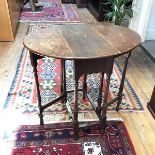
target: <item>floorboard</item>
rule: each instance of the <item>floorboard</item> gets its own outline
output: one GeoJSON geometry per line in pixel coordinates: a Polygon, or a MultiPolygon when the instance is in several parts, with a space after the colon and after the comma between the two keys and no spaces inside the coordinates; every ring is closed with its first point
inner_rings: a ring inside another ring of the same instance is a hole
{"type": "Polygon", "coordinates": [[[143,47],[145,51],[150,57],[151,59],[152,57],[152,59],[155,63],[155,40],[147,40],[141,44],[143,47]]]}

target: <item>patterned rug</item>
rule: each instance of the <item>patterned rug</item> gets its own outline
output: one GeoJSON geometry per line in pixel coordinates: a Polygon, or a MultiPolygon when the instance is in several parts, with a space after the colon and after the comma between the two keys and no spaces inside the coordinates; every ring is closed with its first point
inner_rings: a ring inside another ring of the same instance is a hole
{"type": "Polygon", "coordinates": [[[11,146],[7,147],[7,151],[11,151],[11,155],[54,155],[100,155],[136,155],[134,148],[127,131],[125,126],[123,122],[117,121],[109,121],[106,128],[105,133],[101,132],[98,125],[88,127],[90,128],[81,129],[79,133],[79,138],[76,142],[73,138],[74,131],[71,123],[53,124],[44,125],[43,127],[38,125],[32,125],[22,126],[18,129],[9,135],[5,134],[3,139],[7,140],[7,145],[12,142],[11,146]]]}
{"type": "Polygon", "coordinates": [[[51,22],[56,23],[76,22],[81,22],[81,20],[79,14],[77,12],[75,7],[71,4],[61,4],[61,1],[59,0],[39,0],[38,3],[39,5],[43,6],[43,10],[39,12],[35,12],[31,11],[31,8],[29,3],[25,4],[21,13],[20,20],[20,22],[51,22]]]}
{"type": "MultiPolygon", "coordinates": [[[[28,50],[24,49],[23,50],[19,63],[17,67],[16,73],[5,104],[4,109],[6,108],[19,110],[23,113],[38,113],[37,99],[36,94],[36,88],[34,82],[34,78],[30,61],[29,54],[28,50]]],[[[51,101],[60,95],[60,60],[45,57],[45,58],[38,60],[38,72],[40,87],[41,97],[43,105],[51,101]]],[[[133,89],[126,79],[123,94],[123,99],[119,110],[131,110],[129,111],[144,110],[138,98],[133,89]]],[[[109,100],[117,96],[121,76],[121,72],[119,67],[115,62],[113,73],[111,77],[110,89],[109,100]]],[[[98,94],[98,90],[99,84],[100,74],[94,74],[89,76],[87,80],[89,92],[94,102],[96,102],[98,94]]],[[[67,84],[67,90],[74,90],[73,72],[73,66],[72,61],[68,60],[66,64],[67,84]]],[[[88,100],[82,100],[82,92],[79,92],[79,112],[86,112],[92,110],[92,108],[88,100]]],[[[60,102],[45,110],[46,114],[62,112],[66,111],[65,105],[60,102]]],[[[74,93],[70,93],[67,97],[68,102],[70,102],[72,106],[74,101],[73,94],[74,93]]],[[[108,107],[108,110],[114,110],[117,104],[115,103],[108,107]]],[[[79,87],[83,86],[82,85],[82,77],[79,83],[79,87]]]]}

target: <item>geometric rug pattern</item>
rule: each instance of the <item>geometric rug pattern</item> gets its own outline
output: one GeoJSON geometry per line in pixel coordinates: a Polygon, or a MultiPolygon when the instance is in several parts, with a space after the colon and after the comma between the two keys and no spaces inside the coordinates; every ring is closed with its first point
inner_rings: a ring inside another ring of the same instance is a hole
{"type": "MultiPolygon", "coordinates": [[[[16,74],[12,83],[4,108],[5,109],[9,108],[18,110],[26,114],[31,113],[38,113],[38,109],[36,93],[36,87],[34,81],[34,77],[32,67],[30,62],[29,53],[28,49],[23,49],[19,63],[17,67],[16,74]]],[[[60,95],[60,60],[46,57],[38,61],[38,72],[42,104],[46,104],[54,99],[60,95]]],[[[127,80],[125,80],[125,85],[124,87],[122,103],[121,102],[120,110],[127,111],[125,110],[132,111],[139,111],[144,110],[135,92],[127,80]]],[[[112,76],[111,77],[110,87],[109,100],[117,96],[119,86],[121,77],[121,72],[119,66],[115,63],[112,76]]],[[[97,100],[100,74],[93,74],[87,77],[87,81],[89,92],[95,104],[97,100]]],[[[73,65],[71,60],[66,61],[66,73],[67,77],[66,81],[67,85],[67,90],[74,90],[73,71],[73,65]]],[[[79,92],[79,102],[78,100],[79,106],[79,112],[86,112],[92,110],[92,108],[88,100],[82,100],[82,92],[79,92]]],[[[65,106],[60,102],[46,109],[45,112],[46,114],[55,113],[61,113],[66,111],[65,106]]],[[[67,97],[68,102],[71,102],[71,107],[74,102],[74,96],[71,92],[67,97]]],[[[116,103],[115,103],[108,107],[108,111],[112,111],[116,108],[116,103]]],[[[79,81],[80,88],[82,85],[82,77],[79,81]]]]}
{"type": "Polygon", "coordinates": [[[74,132],[71,123],[63,123],[47,124],[43,126],[37,125],[28,125],[22,126],[18,129],[13,132],[9,135],[6,134],[3,138],[9,143],[13,142],[10,151],[12,155],[46,155],[117,155],[136,155],[134,148],[127,131],[125,126],[123,122],[119,121],[108,121],[106,126],[105,133],[101,132],[100,127],[97,125],[86,128],[80,129],[79,133],[79,137],[77,141],[74,140],[74,132]]]}
{"type": "Polygon", "coordinates": [[[20,17],[20,22],[45,22],[62,23],[75,23],[81,22],[80,16],[79,15],[76,10],[75,6],[72,4],[63,4],[62,5],[61,0],[39,0],[37,5],[39,5],[43,6],[43,9],[40,11],[32,11],[29,3],[27,3],[23,8],[20,17]]]}

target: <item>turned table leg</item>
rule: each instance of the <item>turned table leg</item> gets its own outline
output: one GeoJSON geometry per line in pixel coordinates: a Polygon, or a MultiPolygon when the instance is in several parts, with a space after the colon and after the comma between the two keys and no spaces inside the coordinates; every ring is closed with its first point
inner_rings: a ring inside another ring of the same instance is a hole
{"type": "Polygon", "coordinates": [[[73,61],[74,65],[73,63],[74,67],[74,84],[75,88],[74,93],[74,104],[73,117],[73,121],[74,135],[74,139],[77,140],[78,138],[79,125],[78,120],[78,78],[79,80],[78,74],[76,69],[77,67],[75,63],[75,61],[73,61]]]}
{"type": "Polygon", "coordinates": [[[35,82],[37,90],[37,95],[38,103],[39,111],[40,125],[43,125],[44,124],[43,117],[43,108],[41,103],[41,99],[39,87],[39,84],[37,70],[37,60],[43,57],[30,52],[30,58],[34,73],[35,82]]]}
{"type": "Polygon", "coordinates": [[[83,99],[87,98],[86,97],[87,87],[86,78],[87,80],[87,74],[84,74],[83,83],[83,99]]]}
{"type": "Polygon", "coordinates": [[[106,119],[107,107],[108,95],[109,93],[110,79],[112,72],[111,72],[107,74],[107,78],[106,83],[107,81],[106,86],[104,96],[102,107],[101,116],[101,129],[104,131],[106,127],[106,121],[107,117],[106,119]]]}
{"type": "Polygon", "coordinates": [[[101,112],[101,108],[102,98],[103,84],[104,76],[104,72],[102,72],[101,75],[100,84],[98,97],[97,102],[98,104],[96,108],[96,111],[99,115],[101,112]]]}
{"type": "Polygon", "coordinates": [[[67,92],[66,87],[66,77],[65,64],[65,60],[61,60],[61,95],[64,91],[65,93],[63,100],[62,98],[62,103],[66,103],[67,101],[67,95],[66,90],[67,92]]]}
{"type": "Polygon", "coordinates": [[[117,102],[116,111],[119,111],[120,106],[122,99],[122,95],[124,84],[126,73],[127,68],[129,59],[131,55],[131,50],[128,54],[127,58],[126,56],[125,64],[122,75],[122,77],[120,85],[118,94],[118,98],[117,102]]]}

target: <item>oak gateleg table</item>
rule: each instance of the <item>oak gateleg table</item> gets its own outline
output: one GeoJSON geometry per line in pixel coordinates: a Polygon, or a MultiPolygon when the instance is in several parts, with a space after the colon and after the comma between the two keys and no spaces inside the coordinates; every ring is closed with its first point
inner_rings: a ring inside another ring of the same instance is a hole
{"type": "Polygon", "coordinates": [[[117,101],[116,111],[119,111],[119,107],[122,100],[122,94],[126,72],[129,58],[131,55],[133,49],[138,46],[141,40],[139,35],[135,32],[129,29],[124,27],[118,26],[108,23],[104,23],[100,24],[76,24],[56,25],[52,25],[48,28],[40,31],[28,34],[24,39],[24,46],[29,50],[31,62],[34,69],[34,73],[37,90],[38,104],[39,110],[40,124],[43,125],[44,124],[43,117],[43,111],[48,107],[56,103],[61,100],[65,103],[67,103],[67,94],[74,91],[74,104],[73,113],[68,104],[66,106],[68,110],[69,114],[72,119],[75,138],[76,140],[78,137],[78,132],[80,125],[78,121],[78,91],[83,91],[83,98],[88,97],[91,104],[99,119],[100,124],[102,129],[105,129],[106,121],[106,117],[107,107],[113,103],[117,101]],[[61,95],[57,98],[51,102],[45,105],[41,105],[41,99],[37,71],[37,60],[42,58],[46,56],[62,60],[61,61],[61,95]],[[113,69],[114,59],[124,54],[126,58],[124,64],[119,90],[117,97],[108,102],[107,100],[108,96],[109,89],[110,79],[113,69]],[[101,73],[100,85],[98,95],[97,105],[94,104],[90,96],[87,92],[87,82],[86,84],[87,74],[101,73]],[[74,90],[66,90],[66,77],[65,66],[66,60],[73,60],[74,82],[75,86],[74,90]],[[78,81],[81,76],[84,77],[82,89],[78,89],[78,81]],[[103,85],[106,85],[104,95],[102,98],[103,85]],[[106,81],[106,83],[102,81],[106,81]]]}

